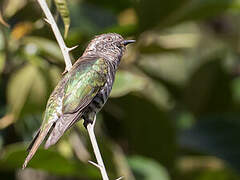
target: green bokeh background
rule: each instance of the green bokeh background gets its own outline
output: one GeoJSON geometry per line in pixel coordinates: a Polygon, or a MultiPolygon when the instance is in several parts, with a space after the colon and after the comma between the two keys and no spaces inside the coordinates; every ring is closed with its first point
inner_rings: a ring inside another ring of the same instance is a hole
{"type": "MultiPolygon", "coordinates": [[[[240,180],[240,174],[240,25],[240,0],[121,0],[117,1],[103,0],[67,0],[71,23],[68,35],[65,40],[68,47],[80,45],[70,53],[74,62],[80,56],[88,43],[95,35],[107,32],[116,32],[129,39],[136,39],[136,43],[128,47],[117,74],[111,97],[97,118],[96,131],[99,144],[110,179],[115,179],[121,175],[127,180],[240,180]]],[[[48,150],[40,148],[26,170],[22,171],[21,166],[27,154],[26,148],[32,137],[40,125],[47,100],[51,92],[61,77],[65,67],[64,61],[57,43],[49,25],[43,19],[43,14],[36,0],[0,0],[0,166],[0,179],[32,180],[65,179],[94,180],[101,179],[98,169],[88,163],[88,160],[95,160],[86,130],[80,122],[67,132],[58,144],[48,150]]],[[[48,4],[56,19],[62,33],[64,35],[64,24],[53,1],[47,0],[48,4]]]]}

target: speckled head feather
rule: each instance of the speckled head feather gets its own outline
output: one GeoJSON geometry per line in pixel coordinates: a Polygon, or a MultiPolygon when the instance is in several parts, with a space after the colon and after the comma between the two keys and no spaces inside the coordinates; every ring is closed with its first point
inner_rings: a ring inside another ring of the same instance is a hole
{"type": "Polygon", "coordinates": [[[112,60],[117,60],[121,57],[125,50],[124,39],[121,35],[114,33],[106,33],[108,34],[104,34],[96,36],[89,44],[86,49],[83,55],[95,55],[97,54],[98,56],[112,60]]]}

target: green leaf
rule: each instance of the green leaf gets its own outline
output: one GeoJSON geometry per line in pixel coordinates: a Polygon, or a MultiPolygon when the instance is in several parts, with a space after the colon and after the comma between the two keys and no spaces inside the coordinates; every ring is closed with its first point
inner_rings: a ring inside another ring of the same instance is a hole
{"type": "Polygon", "coordinates": [[[54,0],[58,10],[61,16],[64,23],[65,31],[64,36],[66,39],[69,30],[70,24],[70,19],[69,12],[67,4],[67,1],[65,0],[54,0]]]}
{"type": "Polygon", "coordinates": [[[175,103],[170,93],[164,84],[160,82],[152,80],[149,79],[148,84],[141,92],[144,96],[157,106],[162,109],[169,110],[173,108],[175,103]]]}
{"type": "Polygon", "coordinates": [[[3,31],[0,31],[0,49],[1,51],[4,50],[5,46],[4,34],[3,31]]]}
{"type": "Polygon", "coordinates": [[[30,99],[32,103],[37,104],[43,104],[41,103],[45,102],[47,93],[46,90],[46,85],[45,80],[41,73],[38,71],[37,71],[32,84],[31,90],[29,94],[29,99],[30,99]]]}
{"type": "Polygon", "coordinates": [[[20,115],[37,112],[37,113],[41,112],[44,108],[47,96],[47,87],[46,80],[38,67],[31,64],[28,64],[19,70],[14,74],[12,76],[8,84],[8,90],[7,99],[10,107],[10,111],[14,113],[16,119],[20,115]]]}
{"type": "Polygon", "coordinates": [[[185,57],[180,54],[172,53],[160,53],[158,54],[153,55],[155,56],[147,55],[142,55],[140,59],[139,64],[143,70],[144,69],[149,74],[154,76],[165,80],[179,85],[183,85],[186,81],[189,75],[186,66],[187,62],[185,57]]]}
{"type": "Polygon", "coordinates": [[[64,61],[62,56],[61,51],[59,47],[56,42],[52,41],[48,39],[34,36],[27,36],[29,37],[24,37],[23,40],[24,43],[32,48],[38,48],[38,50],[42,53],[46,55],[52,56],[55,59],[62,62],[64,61]]]}
{"type": "Polygon", "coordinates": [[[166,169],[154,160],[144,157],[139,156],[135,156],[130,158],[129,159],[129,163],[135,175],[137,180],[170,180],[170,178],[166,169]]]}
{"type": "Polygon", "coordinates": [[[6,0],[8,1],[4,1],[6,2],[6,6],[4,10],[4,15],[8,17],[9,17],[13,16],[16,12],[25,6],[27,2],[27,0],[17,0],[19,1],[11,0],[6,0]]]}
{"type": "Polygon", "coordinates": [[[5,57],[3,53],[0,53],[0,75],[1,73],[2,72],[5,65],[5,57]]]}
{"type": "Polygon", "coordinates": [[[123,176],[125,179],[130,180],[135,180],[133,173],[129,165],[126,154],[125,155],[123,151],[118,145],[114,144],[116,145],[112,145],[112,149],[114,154],[114,159],[113,159],[115,163],[117,172],[119,176],[123,176]]]}
{"type": "Polygon", "coordinates": [[[123,70],[119,70],[116,74],[116,78],[114,83],[112,92],[111,93],[111,97],[119,97],[129,93],[129,92],[142,90],[146,85],[147,82],[145,77],[138,75],[138,74],[123,70]]]}
{"type": "Polygon", "coordinates": [[[30,92],[32,86],[37,76],[37,69],[33,66],[30,63],[22,68],[14,74],[12,76],[8,84],[8,90],[7,99],[10,106],[11,111],[16,115],[16,118],[18,116],[30,92]]]}
{"type": "MultiPolygon", "coordinates": [[[[92,166],[89,164],[85,164],[81,162],[73,160],[69,160],[62,156],[62,155],[55,151],[45,150],[40,148],[30,162],[28,167],[32,167],[31,168],[44,170],[50,173],[52,173],[58,175],[63,175],[76,176],[88,178],[99,178],[99,173],[97,168],[92,166]]],[[[26,147],[20,144],[14,144],[6,147],[1,155],[0,162],[0,169],[3,170],[7,170],[20,169],[22,165],[27,154],[26,147]]]]}

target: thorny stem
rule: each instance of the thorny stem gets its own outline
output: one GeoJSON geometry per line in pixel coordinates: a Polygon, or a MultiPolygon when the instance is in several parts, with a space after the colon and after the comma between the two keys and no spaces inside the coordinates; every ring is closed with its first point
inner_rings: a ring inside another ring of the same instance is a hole
{"type": "Polygon", "coordinates": [[[101,156],[100,150],[99,150],[95,135],[94,130],[95,123],[96,119],[96,115],[94,118],[94,122],[91,124],[90,122],[87,126],[87,130],[89,134],[91,143],[92,143],[93,148],[95,156],[97,160],[97,165],[94,164],[96,163],[91,162],[89,162],[99,168],[102,176],[103,180],[109,180],[104,164],[101,156]]]}
{"type": "Polygon", "coordinates": [[[57,25],[50,11],[46,2],[46,0],[38,0],[38,2],[40,5],[46,17],[46,21],[50,24],[54,34],[62,52],[65,62],[66,66],[65,71],[69,71],[71,69],[72,65],[70,57],[69,52],[71,49],[66,46],[59,30],[57,25]]]}

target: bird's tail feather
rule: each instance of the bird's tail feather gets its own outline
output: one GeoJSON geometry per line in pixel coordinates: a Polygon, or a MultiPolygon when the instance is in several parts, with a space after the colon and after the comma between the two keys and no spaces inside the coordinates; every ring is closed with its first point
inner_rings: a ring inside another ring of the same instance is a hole
{"type": "Polygon", "coordinates": [[[31,150],[35,142],[39,135],[41,128],[39,128],[37,132],[34,136],[32,140],[27,149],[28,152],[31,150]]]}
{"type": "Polygon", "coordinates": [[[53,145],[57,143],[57,142],[67,129],[69,129],[78,119],[81,114],[79,113],[75,113],[73,114],[66,114],[57,121],[47,140],[45,144],[45,147],[46,149],[53,145]]]}
{"type": "Polygon", "coordinates": [[[47,125],[44,129],[45,130],[41,129],[40,129],[34,138],[28,149],[29,151],[28,156],[26,158],[22,167],[22,169],[25,169],[28,163],[32,158],[33,156],[36,152],[40,145],[47,135],[53,124],[54,123],[51,123],[47,125]]]}

